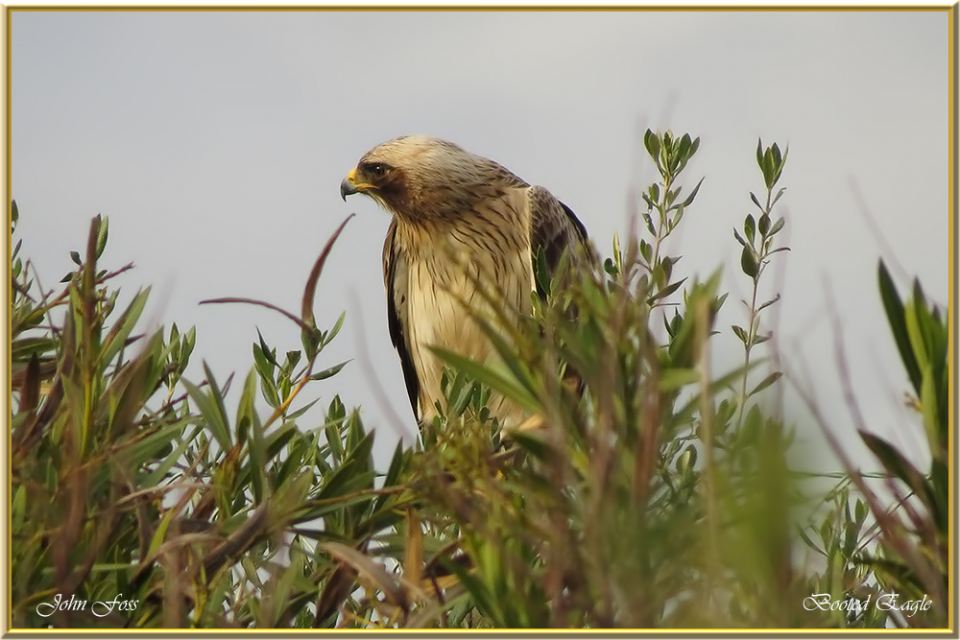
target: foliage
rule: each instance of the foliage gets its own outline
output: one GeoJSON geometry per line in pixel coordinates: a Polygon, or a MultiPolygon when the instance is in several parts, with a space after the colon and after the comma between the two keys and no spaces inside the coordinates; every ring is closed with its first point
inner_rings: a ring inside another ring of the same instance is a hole
{"type": "MultiPolygon", "coordinates": [[[[826,562],[825,570],[814,579],[817,592],[874,599],[874,609],[829,612],[836,626],[883,626],[886,621],[895,626],[945,626],[947,622],[949,485],[948,480],[948,405],[947,320],[936,306],[928,302],[918,281],[914,281],[910,300],[903,302],[883,261],[878,266],[879,288],[888,322],[914,394],[906,393],[906,404],[916,411],[923,426],[931,458],[927,473],[920,472],[894,445],[867,430],[854,399],[852,408],[860,438],[880,463],[882,473],[872,475],[879,480],[871,485],[869,476],[860,472],[831,435],[830,428],[808,396],[804,396],[846,469],[842,480],[827,496],[828,507],[818,524],[811,524],[800,535],[826,562]],[[887,500],[878,490],[886,490],[887,500]]],[[[853,399],[848,380],[844,380],[846,396],[853,399]]]]}
{"type": "Polygon", "coordinates": [[[85,256],[60,293],[39,292],[27,264],[15,257],[12,348],[16,409],[12,427],[14,483],[12,534],[17,556],[13,586],[13,613],[15,626],[279,626],[332,623],[337,610],[326,605],[354,580],[336,559],[310,540],[336,541],[362,547],[372,534],[398,522],[396,490],[376,488],[371,452],[373,435],[364,431],[357,412],[348,413],[337,396],[330,403],[324,425],[318,429],[301,429],[297,422],[305,408],[291,411],[291,404],[307,382],[331,376],[341,365],[314,374],[316,361],[343,323],[324,333],[315,326],[311,312],[314,287],[333,239],[319,258],[304,295],[304,312],[299,319],[305,351],[288,353],[282,364],[262,342],[254,347],[256,370],[245,377],[235,411],[227,411],[225,399],[232,380],[219,384],[205,364],[205,380],[197,385],[182,377],[195,343],[194,330],[182,334],[176,326],[145,336],[132,334],[149,292],[141,290],[118,316],[115,307],[118,294],[105,286],[114,274],[97,268],[107,238],[107,222],[98,217],[92,222],[85,256]],[[130,609],[87,606],[84,610],[51,612],[37,604],[51,601],[57,593],[93,603],[120,597],[130,609]],[[271,410],[262,418],[256,408],[258,385],[271,410]],[[319,602],[314,616],[307,616],[304,603],[319,602]]]}
{"type": "Polygon", "coordinates": [[[747,214],[741,236],[741,269],[753,287],[746,326],[732,329],[745,348],[743,365],[714,377],[709,355],[725,300],[718,271],[705,279],[681,277],[664,243],[692,208],[703,180],[684,194],[684,170],[699,148],[699,138],[648,131],[643,141],[660,177],[644,191],[643,229],[595,270],[536,275],[545,297],[533,294],[533,315],[520,317],[496,304],[497,317],[475,316],[499,352],[498,364],[471,361],[442,349],[447,412],[423,427],[416,445],[399,444],[383,472],[373,464],[373,432],[334,395],[319,426],[303,391],[327,386],[346,363],[320,363],[345,318],[326,331],[317,328],[313,312],[316,285],[343,224],[325,246],[306,282],[299,314],[246,298],[218,298],[205,303],[249,303],[276,309],[299,327],[303,349],[280,354],[258,333],[251,370],[239,385],[217,381],[206,362],[199,382],[185,377],[197,334],[172,326],[149,335],[134,333],[150,290],[138,291],[121,311],[113,273],[99,267],[108,236],[107,219],[94,218],[84,250],[58,292],[41,290],[30,263],[14,250],[12,316],[13,619],[15,627],[767,627],[943,625],[946,608],[946,321],[916,287],[905,304],[881,265],[881,294],[934,456],[924,475],[876,435],[860,433],[885,470],[883,477],[896,502],[891,509],[851,464],[835,488],[817,495],[791,466],[792,432],[760,402],[765,390],[781,381],[779,370],[749,381],[762,362],[753,350],[771,335],[761,332],[762,311],[780,298],[760,302],[758,285],[786,222],[774,212],[787,155],[776,145],[756,150],[767,197],[750,196],[760,215],[747,214]],[[828,593],[834,598],[891,591],[934,600],[934,607],[910,617],[881,610],[810,612],[800,605],[809,594],[828,593]],[[515,402],[531,415],[521,429],[504,430],[486,407],[494,393],[515,402]],[[123,599],[128,604],[48,611],[58,593],[92,603],[123,599]],[[823,567],[803,561],[803,548],[823,555],[823,567]],[[819,526],[803,520],[812,508],[819,526]]]}

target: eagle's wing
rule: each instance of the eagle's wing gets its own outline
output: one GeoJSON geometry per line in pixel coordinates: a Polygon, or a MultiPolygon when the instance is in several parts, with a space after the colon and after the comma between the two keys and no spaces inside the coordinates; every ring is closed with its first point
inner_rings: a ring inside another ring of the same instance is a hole
{"type": "MultiPolygon", "coordinates": [[[[530,224],[531,256],[534,262],[535,273],[538,254],[542,253],[548,270],[552,276],[565,251],[570,251],[572,260],[582,259],[595,260],[595,255],[589,242],[587,232],[584,226],[571,209],[564,204],[543,187],[534,186],[526,189],[530,224]]],[[[536,288],[542,294],[539,283],[536,288]]]]}
{"type": "Polygon", "coordinates": [[[393,344],[399,355],[406,387],[416,420],[420,419],[418,407],[419,391],[419,382],[406,337],[408,317],[407,313],[408,291],[407,265],[405,256],[394,248],[394,240],[397,224],[395,219],[389,227],[383,249],[383,272],[387,298],[387,315],[389,332],[393,344]]]}

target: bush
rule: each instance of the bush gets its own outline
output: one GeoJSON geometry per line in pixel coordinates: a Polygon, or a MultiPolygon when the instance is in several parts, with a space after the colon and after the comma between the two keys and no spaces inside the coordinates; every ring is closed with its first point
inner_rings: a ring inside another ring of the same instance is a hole
{"type": "MultiPolygon", "coordinates": [[[[731,328],[745,348],[742,367],[713,376],[709,348],[725,311],[719,273],[688,283],[663,245],[691,208],[701,183],[686,193],[679,180],[700,139],[648,132],[644,143],[661,177],[643,193],[642,227],[595,272],[564,273],[561,287],[537,269],[545,298],[536,297],[531,318],[481,317],[504,365],[490,366],[437,350],[449,366],[444,381],[448,412],[423,427],[416,446],[398,445],[384,473],[374,469],[372,432],[335,396],[321,426],[306,427],[314,402],[301,401],[306,389],[334,377],[343,365],[324,362],[324,350],[344,323],[322,331],[313,320],[313,293],[341,224],[307,278],[300,314],[279,310],[299,327],[303,349],[280,355],[260,335],[253,345],[253,365],[227,409],[233,378],[219,383],[204,364],[205,380],[195,383],[182,377],[195,346],[194,330],[134,334],[150,290],[142,290],[120,311],[112,273],[99,266],[108,237],[107,219],[94,218],[84,251],[58,293],[41,291],[17,245],[13,258],[13,621],[15,627],[679,627],[942,626],[946,624],[947,418],[946,321],[918,287],[904,304],[881,263],[881,294],[933,453],[932,469],[922,474],[885,441],[860,430],[881,465],[888,501],[846,459],[841,481],[824,495],[791,467],[792,431],[758,401],[765,390],[780,383],[781,371],[760,371],[757,347],[767,341],[762,313],[779,299],[761,300],[760,278],[777,253],[784,220],[776,211],[787,153],[758,143],[757,158],[765,190],[735,236],[753,293],[744,325],[731,328]],[[815,593],[836,601],[895,592],[904,600],[931,600],[913,612],[871,608],[811,612],[803,604],[815,593]],[[505,395],[532,415],[521,431],[503,432],[484,405],[491,392],[505,395]],[[820,564],[802,561],[804,547],[824,556],[820,564]],[[261,416],[258,395],[270,408],[261,416]]],[[[228,297],[208,302],[245,302],[277,308],[260,301],[228,297]]]]}

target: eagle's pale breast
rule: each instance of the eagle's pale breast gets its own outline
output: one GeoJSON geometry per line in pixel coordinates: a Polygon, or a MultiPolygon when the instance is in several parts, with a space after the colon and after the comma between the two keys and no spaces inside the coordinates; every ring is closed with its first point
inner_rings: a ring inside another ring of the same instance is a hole
{"type": "MultiPolygon", "coordinates": [[[[408,349],[420,378],[419,401],[422,419],[431,420],[435,412],[434,401],[443,398],[441,379],[444,365],[428,347],[438,346],[478,361],[488,361],[496,356],[482,329],[471,317],[471,312],[494,320],[496,314],[488,305],[487,296],[511,314],[529,312],[530,294],[534,289],[528,223],[520,219],[520,209],[508,206],[510,198],[493,201],[502,205],[438,224],[429,231],[429,241],[421,241],[421,233],[410,231],[397,241],[407,250],[407,297],[406,304],[408,349]],[[486,287],[487,297],[478,292],[478,286],[486,287]]],[[[491,408],[503,421],[512,417],[513,409],[495,400],[491,408]]]]}

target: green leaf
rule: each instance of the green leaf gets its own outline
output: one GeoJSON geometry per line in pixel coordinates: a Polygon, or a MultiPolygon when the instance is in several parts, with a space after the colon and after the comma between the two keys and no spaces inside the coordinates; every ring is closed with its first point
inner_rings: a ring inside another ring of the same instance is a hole
{"type": "Polygon", "coordinates": [[[684,208],[692,204],[703,182],[704,178],[701,178],[694,188],[692,192],[687,197],[682,204],[684,208]]]}
{"type": "Polygon", "coordinates": [[[821,555],[826,557],[828,554],[810,539],[810,538],[803,528],[798,528],[797,531],[801,538],[807,545],[809,547],[821,555]]]}
{"type": "Polygon", "coordinates": [[[910,342],[911,348],[918,366],[921,370],[931,362],[929,351],[930,341],[928,337],[925,324],[922,316],[924,309],[916,300],[910,300],[905,306],[905,317],[907,332],[910,342]]]}
{"type": "Polygon", "coordinates": [[[758,225],[758,229],[761,235],[765,238],[770,228],[770,218],[768,214],[764,214],[759,218],[758,225]]]}
{"type": "Polygon", "coordinates": [[[302,356],[301,352],[297,350],[286,351],[286,360],[282,369],[289,374],[296,366],[299,362],[302,356]]]}
{"type": "Polygon", "coordinates": [[[384,477],[384,487],[390,487],[395,485],[398,481],[404,465],[406,454],[402,440],[397,443],[387,472],[384,477]]]}
{"type": "Polygon", "coordinates": [[[266,343],[258,327],[257,329],[259,346],[262,353],[269,363],[275,367],[279,367],[279,364],[276,359],[276,350],[271,350],[266,343]]]}
{"type": "Polygon", "coordinates": [[[184,378],[179,381],[183,384],[204,420],[211,433],[223,451],[227,451],[232,445],[225,416],[221,411],[218,404],[214,398],[209,396],[201,389],[184,378]]]}
{"type": "Polygon", "coordinates": [[[151,539],[146,556],[141,560],[144,564],[154,556],[165,538],[170,525],[178,510],[174,508],[171,508],[166,510],[151,539]]]}
{"type": "Polygon", "coordinates": [[[150,458],[157,455],[157,451],[168,447],[172,440],[179,438],[191,418],[187,417],[172,423],[157,427],[150,434],[138,433],[123,442],[118,448],[118,459],[122,459],[123,463],[128,467],[138,467],[150,458]]]}
{"type": "Polygon", "coordinates": [[[181,441],[179,446],[171,453],[166,456],[160,464],[149,473],[143,476],[140,482],[142,486],[149,487],[155,486],[161,482],[167,473],[178,461],[182,461],[185,452],[192,443],[192,438],[186,438],[181,441]]]}
{"type": "Polygon", "coordinates": [[[373,443],[373,433],[368,433],[363,436],[357,445],[348,452],[341,465],[332,472],[323,477],[323,483],[316,495],[317,500],[326,500],[368,487],[372,484],[375,474],[370,467],[370,454],[373,443]]]}
{"type": "Polygon", "coordinates": [[[769,232],[768,237],[771,237],[777,234],[784,226],[785,222],[785,218],[778,218],[774,223],[772,227],[769,232]]]}
{"type": "Polygon", "coordinates": [[[787,190],[786,187],[781,187],[778,191],[771,204],[771,207],[775,206],[776,204],[785,192],[787,190]]]}
{"type": "Polygon", "coordinates": [[[315,328],[305,329],[301,330],[301,343],[307,358],[312,359],[318,354],[321,347],[322,339],[322,332],[315,328]]]}
{"type": "Polygon", "coordinates": [[[11,517],[12,533],[17,536],[21,531],[26,515],[26,509],[27,495],[26,486],[21,484],[15,491],[12,504],[12,513],[11,517]]]}
{"type": "Polygon", "coordinates": [[[695,369],[685,368],[675,368],[671,369],[667,369],[661,372],[658,384],[658,389],[663,392],[667,392],[674,391],[684,386],[696,383],[699,379],[699,374],[695,369]]]}
{"type": "Polygon", "coordinates": [[[265,607],[264,618],[262,626],[273,628],[278,627],[282,616],[292,600],[295,583],[300,580],[304,570],[305,559],[304,554],[295,547],[291,547],[290,564],[281,574],[279,578],[272,581],[266,585],[265,594],[267,594],[263,601],[265,607]]]}
{"type": "Polygon", "coordinates": [[[497,600],[480,580],[454,560],[443,557],[440,562],[448,572],[455,574],[460,582],[471,596],[481,612],[500,622],[499,626],[509,626],[504,623],[503,614],[498,605],[497,600]]]}
{"type": "Polygon", "coordinates": [[[691,444],[686,447],[681,455],[677,458],[676,467],[679,472],[686,474],[695,468],[698,456],[697,448],[691,444]]]}
{"type": "Polygon", "coordinates": [[[652,130],[647,129],[644,135],[644,144],[650,156],[659,163],[659,156],[661,148],[660,138],[652,130]]]}
{"type": "Polygon", "coordinates": [[[332,366],[310,376],[310,380],[318,381],[327,379],[335,375],[345,367],[351,360],[347,360],[332,366]]]}
{"type": "Polygon", "coordinates": [[[924,426],[928,441],[928,445],[932,456],[939,459],[946,454],[946,431],[940,423],[938,412],[938,403],[935,380],[932,366],[928,364],[923,367],[921,389],[919,396],[924,426]]]}
{"type": "MultiPolygon", "coordinates": [[[[208,384],[210,398],[212,399],[215,404],[217,410],[227,428],[227,432],[229,435],[229,421],[223,395],[223,391],[218,385],[214,375],[211,369],[208,365],[206,361],[202,361],[202,365],[208,384]]],[[[228,379],[227,384],[228,386],[232,375],[228,379]]]]}
{"type": "Polygon", "coordinates": [[[29,360],[34,355],[40,356],[55,350],[60,343],[56,339],[40,336],[17,339],[11,345],[11,354],[14,362],[21,362],[29,360]]]}
{"type": "MultiPolygon", "coordinates": [[[[683,368],[689,366],[694,356],[695,330],[698,314],[688,313],[683,319],[678,328],[675,336],[671,341],[667,353],[669,357],[668,363],[675,367],[683,368]]],[[[692,287],[685,296],[687,308],[692,309],[705,298],[713,305],[715,291],[720,279],[720,271],[716,270],[705,283],[694,282],[692,287]]]]}
{"type": "Polygon", "coordinates": [[[652,259],[652,248],[650,244],[645,241],[646,240],[641,239],[639,244],[641,257],[649,264],[652,259]]]}
{"type": "Polygon", "coordinates": [[[744,220],[744,226],[745,236],[751,244],[755,238],[756,223],[754,218],[752,215],[748,215],[744,220]]]}
{"type": "Polygon", "coordinates": [[[779,301],[781,296],[778,292],[775,297],[762,303],[757,309],[758,313],[769,306],[779,301]]]}
{"type": "Polygon", "coordinates": [[[244,423],[249,429],[249,435],[247,441],[254,497],[257,505],[261,503],[269,493],[269,487],[266,475],[266,448],[262,423],[255,409],[255,401],[258,377],[252,368],[246,377],[241,396],[239,400],[236,418],[238,433],[244,423]]]}
{"type": "Polygon", "coordinates": [[[287,421],[281,424],[279,428],[271,431],[270,435],[266,437],[267,451],[267,458],[272,460],[297,433],[296,427],[295,423],[287,421]]]}
{"type": "Polygon", "coordinates": [[[669,296],[682,286],[686,279],[685,278],[668,285],[659,291],[654,295],[647,299],[648,304],[652,304],[669,296]]]}
{"type": "Polygon", "coordinates": [[[184,336],[181,345],[181,351],[179,357],[179,361],[181,364],[181,372],[186,366],[192,353],[196,343],[196,327],[192,327],[184,336]]]}
{"type": "MultiPolygon", "coordinates": [[[[743,375],[762,363],[763,359],[752,359],[747,367],[739,367],[710,382],[708,392],[712,396],[722,389],[731,388],[733,384],[739,381],[743,375]]],[[[692,397],[680,408],[674,412],[671,425],[677,425],[682,424],[692,416],[699,407],[700,391],[692,397]]]]}
{"type": "Polygon", "coordinates": [[[447,364],[464,373],[519,404],[527,410],[533,412],[537,410],[539,405],[536,399],[520,385],[510,380],[503,375],[482,364],[448,350],[436,346],[430,347],[431,351],[447,364]]]}
{"type": "Polygon", "coordinates": [[[881,298],[894,339],[910,381],[918,396],[921,391],[921,380],[919,367],[911,347],[910,339],[908,335],[903,304],[885,264],[880,260],[878,266],[878,276],[881,298]]]}
{"type": "Polygon", "coordinates": [[[319,402],[320,398],[316,398],[305,405],[301,408],[295,411],[291,412],[287,414],[287,420],[294,420],[298,418],[304,414],[313,406],[318,402],[319,402]]]}
{"type": "Polygon", "coordinates": [[[763,159],[762,171],[767,188],[771,189],[774,185],[776,181],[776,168],[774,156],[771,148],[764,150],[763,159]]]}
{"type": "Polygon", "coordinates": [[[902,480],[915,492],[932,514],[936,516],[937,502],[932,490],[925,477],[896,449],[885,440],[866,431],[858,430],[858,434],[870,450],[882,464],[886,471],[902,480]]]}
{"type": "Polygon", "coordinates": [[[649,213],[643,213],[642,217],[644,220],[647,229],[651,235],[656,236],[657,232],[653,223],[651,217],[649,213]]]}
{"type": "Polygon", "coordinates": [[[274,384],[274,377],[273,373],[275,366],[270,359],[270,355],[263,350],[262,346],[255,343],[251,346],[254,358],[254,363],[258,373],[263,380],[274,384]]]}
{"type": "Polygon", "coordinates": [[[782,372],[777,371],[772,373],[762,380],[753,390],[749,392],[748,397],[750,397],[760,392],[776,382],[782,376],[782,372]]]}
{"type": "MultiPolygon", "coordinates": [[[[777,162],[777,166],[774,178],[774,185],[778,182],[781,176],[782,172],[785,167],[789,151],[789,147],[787,147],[784,152],[782,158],[778,158],[777,162]]],[[[777,155],[779,156],[779,149],[775,147],[777,151],[777,155]]],[[[781,194],[778,194],[776,198],[778,200],[781,194]]],[[[782,194],[782,188],[781,191],[782,194]]]]}
{"type": "Polygon", "coordinates": [[[100,355],[101,367],[109,364],[126,343],[127,339],[135,326],[141,315],[150,293],[150,288],[149,287],[138,292],[127,307],[118,321],[112,328],[105,340],[100,355]]]}
{"type": "Polygon", "coordinates": [[[511,434],[511,439],[531,455],[540,460],[546,460],[551,450],[550,446],[545,442],[543,438],[534,433],[529,433],[521,431],[517,431],[511,434]]]}
{"type": "MultiPolygon", "coordinates": [[[[619,272],[612,258],[605,258],[603,266],[604,272],[613,277],[616,277],[619,273],[619,272]]],[[[540,282],[539,277],[538,275],[538,290],[543,291],[543,287],[539,284],[540,282]]]]}
{"type": "Polygon", "coordinates": [[[333,327],[328,331],[323,340],[323,346],[325,346],[331,342],[340,332],[344,324],[346,312],[341,312],[333,327]]]}
{"type": "Polygon", "coordinates": [[[481,328],[501,359],[500,361],[509,371],[513,375],[513,380],[520,384],[526,392],[533,398],[536,394],[536,385],[534,377],[526,363],[521,358],[517,357],[516,348],[512,343],[505,339],[501,332],[484,317],[475,314],[474,320],[481,328]]]}
{"type": "Polygon", "coordinates": [[[104,217],[98,230],[98,234],[96,244],[96,257],[99,258],[102,254],[105,248],[108,239],[109,219],[110,218],[104,217]]]}
{"type": "Polygon", "coordinates": [[[754,279],[758,273],[758,265],[752,248],[748,246],[744,246],[741,256],[741,266],[743,273],[754,279]]]}

